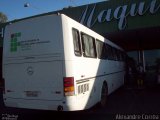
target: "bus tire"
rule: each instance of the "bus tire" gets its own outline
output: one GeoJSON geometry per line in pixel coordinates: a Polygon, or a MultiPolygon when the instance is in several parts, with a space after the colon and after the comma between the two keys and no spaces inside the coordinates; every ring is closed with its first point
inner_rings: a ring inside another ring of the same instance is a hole
{"type": "Polygon", "coordinates": [[[108,87],[106,82],[104,82],[102,86],[101,94],[100,107],[104,108],[104,106],[105,108],[107,104],[108,92],[108,87]]]}

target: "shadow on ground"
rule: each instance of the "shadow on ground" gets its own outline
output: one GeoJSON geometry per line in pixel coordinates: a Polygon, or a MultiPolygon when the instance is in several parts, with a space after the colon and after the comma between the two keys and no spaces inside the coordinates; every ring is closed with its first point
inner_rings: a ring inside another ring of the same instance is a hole
{"type": "Polygon", "coordinates": [[[115,119],[117,114],[134,114],[138,115],[145,114],[158,115],[158,113],[160,118],[160,115],[160,89],[160,85],[156,85],[152,86],[138,88],[136,87],[131,87],[129,88],[124,86],[117,90],[108,97],[108,104],[106,108],[99,108],[96,104],[92,109],[83,111],[71,112],[59,112],[51,111],[33,110],[23,109],[9,108],[3,107],[2,99],[2,95],[1,93],[0,102],[1,100],[0,105],[1,118],[4,116],[9,115],[13,115],[18,116],[18,120],[41,120],[39,119],[48,120],[60,120],[64,119],[77,120],[85,120],[83,119],[92,120],[98,120],[115,119]]]}

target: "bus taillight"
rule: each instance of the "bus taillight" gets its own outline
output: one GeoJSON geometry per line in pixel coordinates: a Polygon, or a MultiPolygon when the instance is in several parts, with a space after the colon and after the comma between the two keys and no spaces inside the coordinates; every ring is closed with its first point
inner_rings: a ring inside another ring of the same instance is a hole
{"type": "Polygon", "coordinates": [[[74,77],[64,77],[64,95],[66,96],[70,96],[74,95],[74,77]]]}

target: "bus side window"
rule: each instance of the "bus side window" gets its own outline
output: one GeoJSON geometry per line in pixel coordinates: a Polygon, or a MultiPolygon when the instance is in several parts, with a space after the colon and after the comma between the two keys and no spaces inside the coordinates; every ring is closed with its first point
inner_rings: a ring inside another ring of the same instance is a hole
{"type": "Polygon", "coordinates": [[[82,43],[83,49],[83,53],[84,57],[96,58],[97,56],[96,52],[95,39],[92,37],[84,33],[81,33],[82,43]]]}
{"type": "Polygon", "coordinates": [[[126,57],[127,57],[125,52],[122,51],[122,61],[126,61],[126,57]]]}
{"type": "Polygon", "coordinates": [[[120,60],[123,61],[123,52],[122,51],[118,51],[120,52],[120,60]]]}
{"type": "Polygon", "coordinates": [[[114,54],[111,46],[107,44],[106,45],[108,55],[108,59],[111,60],[115,59],[114,58],[114,54]]]}
{"type": "Polygon", "coordinates": [[[112,47],[113,56],[113,60],[117,61],[118,60],[117,51],[116,53],[116,48],[112,47]]]}
{"type": "Polygon", "coordinates": [[[116,50],[117,61],[120,61],[121,59],[121,54],[118,49],[114,49],[116,50]]]}
{"type": "Polygon", "coordinates": [[[81,56],[82,55],[81,51],[81,47],[80,40],[79,31],[77,29],[73,28],[72,31],[73,38],[74,48],[74,52],[76,56],[81,56]]]}
{"type": "Polygon", "coordinates": [[[96,40],[96,43],[97,55],[99,59],[107,59],[107,50],[105,49],[107,49],[105,45],[106,44],[99,40],[96,40]]]}

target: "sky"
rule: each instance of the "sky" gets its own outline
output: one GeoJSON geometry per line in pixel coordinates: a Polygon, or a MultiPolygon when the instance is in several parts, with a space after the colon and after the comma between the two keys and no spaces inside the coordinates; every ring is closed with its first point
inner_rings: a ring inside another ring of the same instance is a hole
{"type": "Polygon", "coordinates": [[[27,17],[40,14],[49,12],[63,9],[64,8],[70,6],[79,6],[87,4],[99,2],[104,1],[106,0],[0,0],[0,12],[2,12],[7,15],[9,21],[13,20],[27,17]],[[24,7],[24,6],[27,2],[29,5],[29,7],[24,7]]]}

